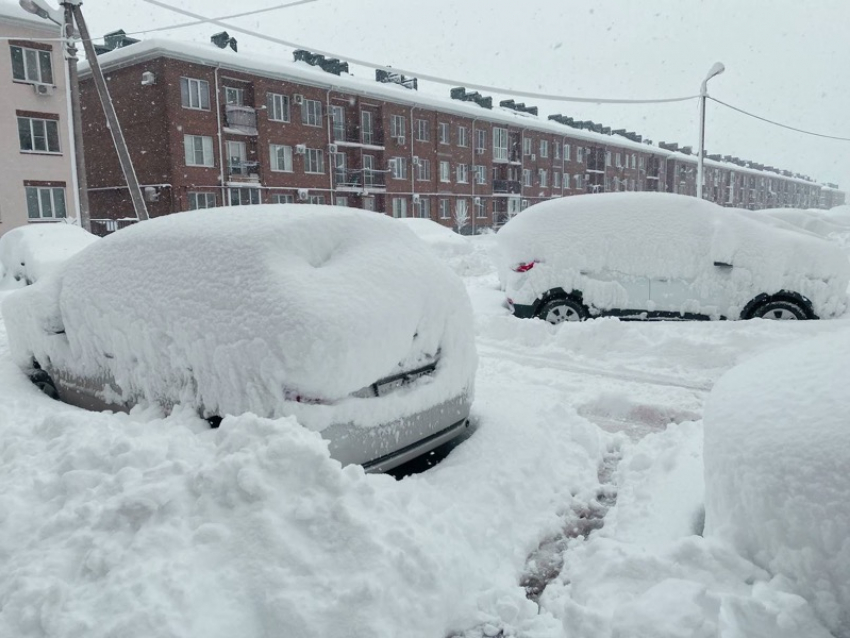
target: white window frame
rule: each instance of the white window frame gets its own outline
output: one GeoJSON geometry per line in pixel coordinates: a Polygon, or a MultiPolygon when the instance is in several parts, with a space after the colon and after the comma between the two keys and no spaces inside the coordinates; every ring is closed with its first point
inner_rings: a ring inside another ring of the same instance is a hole
{"type": "Polygon", "coordinates": [[[545,139],[541,139],[539,144],[540,154],[540,158],[548,158],[549,150],[549,141],[545,139]]]}
{"type": "Polygon", "coordinates": [[[523,146],[523,156],[530,156],[532,153],[532,144],[533,140],[529,137],[525,137],[522,142],[523,146]]]}
{"type": "Polygon", "coordinates": [[[562,188],[561,187],[561,173],[558,171],[553,171],[553,188],[558,189],[562,188]]]}
{"type": "Polygon", "coordinates": [[[402,115],[392,114],[390,120],[390,131],[391,137],[397,140],[402,140],[406,138],[406,118],[402,115]]]}
{"type": "Polygon", "coordinates": [[[548,169],[538,169],[538,176],[539,184],[541,188],[548,188],[548,169]]]}
{"type": "Polygon", "coordinates": [[[216,207],[217,203],[216,198],[216,194],[212,192],[196,191],[190,191],[187,193],[188,197],[188,210],[198,210],[212,208],[216,207]]]}
{"type": "Polygon", "coordinates": [[[430,160],[420,158],[417,166],[416,167],[416,176],[417,181],[431,181],[431,167],[430,160]]]}
{"type": "Polygon", "coordinates": [[[532,187],[532,174],[531,169],[523,169],[522,176],[522,185],[525,187],[532,187]]]}
{"type": "Polygon", "coordinates": [[[445,198],[441,198],[439,201],[439,211],[440,219],[446,220],[451,219],[451,210],[450,203],[449,199],[445,198]]]}
{"type": "Polygon", "coordinates": [[[276,144],[269,144],[270,154],[270,163],[271,171],[276,172],[293,173],[293,151],[292,146],[276,144]],[[283,168],[280,161],[283,157],[283,168]]]}
{"type": "Polygon", "coordinates": [[[429,120],[425,119],[416,119],[416,137],[417,141],[421,141],[425,142],[430,141],[430,124],[429,120]]]}
{"type": "Polygon", "coordinates": [[[446,145],[450,144],[450,124],[446,122],[438,122],[438,138],[439,144],[446,145]]]}
{"type": "Polygon", "coordinates": [[[45,219],[63,219],[67,217],[67,200],[64,186],[25,186],[26,198],[28,215],[28,219],[32,220],[45,219]],[[37,212],[31,207],[34,202],[37,207],[37,212]],[[61,214],[56,213],[58,208],[61,208],[61,214]],[[61,201],[61,206],[56,205],[61,201]],[[35,211],[37,215],[33,214],[35,211]]]}
{"type": "Polygon", "coordinates": [[[52,50],[49,51],[17,45],[11,45],[10,48],[13,62],[12,67],[14,81],[36,84],[54,85],[53,75],[52,50]],[[19,50],[23,67],[23,77],[14,76],[14,64],[15,50],[19,50]],[[45,63],[47,68],[45,74],[45,63]],[[49,74],[49,78],[44,76],[49,74]]]}
{"type": "Polygon", "coordinates": [[[446,160],[441,160],[439,165],[440,171],[440,183],[451,183],[451,177],[450,162],[446,160]]]}
{"type": "Polygon", "coordinates": [[[477,153],[482,154],[486,149],[487,132],[483,129],[479,129],[475,131],[476,137],[475,145],[477,153]]]}
{"type": "Polygon", "coordinates": [[[458,129],[458,146],[463,148],[469,147],[469,131],[468,127],[459,124],[458,129]]]}
{"type": "Polygon", "coordinates": [[[291,121],[291,106],[289,96],[284,94],[269,92],[267,95],[267,106],[268,120],[287,123],[291,121]]]}
{"type": "Polygon", "coordinates": [[[305,148],[304,157],[304,172],[308,174],[325,174],[324,163],[324,154],[322,149],[305,148]]]}
{"type": "Polygon", "coordinates": [[[475,219],[482,219],[487,217],[486,204],[484,199],[480,198],[476,198],[474,201],[475,219]]]}
{"type": "Polygon", "coordinates": [[[243,106],[244,104],[244,96],[245,92],[244,88],[229,86],[225,86],[225,104],[229,104],[243,106]]]}
{"type": "Polygon", "coordinates": [[[270,199],[271,203],[278,204],[290,204],[295,202],[295,198],[293,194],[285,193],[276,193],[270,195],[270,199]]]}
{"type": "Polygon", "coordinates": [[[584,147],[580,146],[576,147],[576,162],[580,164],[584,163],[584,147]]]}
{"type": "Polygon", "coordinates": [[[475,184],[480,185],[486,184],[486,179],[487,175],[486,166],[482,165],[475,165],[473,170],[474,172],[474,178],[475,184]]]}
{"type": "Polygon", "coordinates": [[[414,216],[418,218],[431,219],[430,206],[430,198],[420,196],[414,200],[413,208],[414,216]]]}
{"type": "Polygon", "coordinates": [[[493,159],[497,161],[508,161],[509,157],[508,148],[509,142],[507,129],[500,127],[493,127],[493,159]]]}
{"type": "Polygon", "coordinates": [[[194,110],[202,110],[209,111],[211,107],[210,104],[210,92],[209,81],[184,76],[180,78],[181,92],[181,103],[183,108],[194,110]]]}
{"type": "Polygon", "coordinates": [[[319,127],[322,125],[322,118],[323,114],[322,109],[322,105],[321,101],[304,98],[301,108],[302,123],[306,126],[319,127]]]}
{"type": "Polygon", "coordinates": [[[456,175],[457,183],[462,184],[469,184],[469,166],[464,163],[458,163],[456,169],[456,175]]]}
{"type": "Polygon", "coordinates": [[[204,136],[184,134],[184,150],[186,166],[201,167],[215,167],[215,158],[213,150],[213,138],[210,136],[204,136]],[[199,152],[201,157],[198,163],[198,156],[199,152]],[[200,147],[197,145],[200,141],[200,147]]]}
{"type": "Polygon", "coordinates": [[[392,197],[392,213],[394,218],[407,218],[407,197],[392,197]]]}
{"type": "Polygon", "coordinates": [[[407,179],[408,175],[407,168],[407,158],[405,157],[398,156],[390,159],[389,164],[392,178],[398,180],[407,179]]]}
{"type": "Polygon", "coordinates": [[[563,148],[563,160],[568,162],[571,158],[571,145],[567,143],[564,143],[563,148]]]}
{"type": "Polygon", "coordinates": [[[59,121],[55,119],[37,118],[33,117],[17,116],[20,151],[24,153],[55,154],[60,155],[61,149],[59,131],[59,121]],[[28,129],[30,142],[32,148],[24,148],[24,141],[20,135],[21,121],[25,121],[28,129]],[[37,148],[36,140],[43,139],[44,144],[44,148],[37,148]],[[57,145],[55,149],[50,148],[51,136],[57,145]],[[48,128],[54,128],[53,135],[50,134],[48,128]],[[40,135],[35,134],[40,127],[40,135]],[[52,127],[48,126],[52,123],[52,127]]]}

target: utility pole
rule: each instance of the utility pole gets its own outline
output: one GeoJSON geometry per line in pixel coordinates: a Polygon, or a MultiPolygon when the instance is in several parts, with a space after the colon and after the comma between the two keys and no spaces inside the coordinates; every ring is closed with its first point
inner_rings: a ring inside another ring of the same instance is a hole
{"type": "Polygon", "coordinates": [[[72,4],[63,1],[64,14],[63,35],[65,42],[67,55],[68,75],[72,112],[72,120],[71,125],[73,133],[78,192],[80,226],[87,231],[91,232],[88,191],[82,128],[79,82],[77,63],[77,49],[73,40],[74,26],[72,4]]]}
{"type": "Polygon", "coordinates": [[[74,20],[77,26],[92,73],[93,78],[122,169],[129,191],[137,219],[141,221],[150,219],[148,213],[132,163],[126,143],[118,121],[117,116],[84,19],[81,10],[79,0],[68,0],[64,5],[70,5],[74,20]]]}

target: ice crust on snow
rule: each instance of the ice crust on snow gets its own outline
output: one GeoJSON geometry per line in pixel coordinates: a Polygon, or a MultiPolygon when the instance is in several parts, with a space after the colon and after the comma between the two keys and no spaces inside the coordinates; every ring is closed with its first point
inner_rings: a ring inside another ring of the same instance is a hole
{"type": "Polygon", "coordinates": [[[497,232],[499,276],[509,298],[528,305],[550,289],[581,290],[585,304],[599,309],[628,308],[628,292],[620,282],[631,279],[639,287],[644,280],[687,280],[691,296],[679,311],[737,318],[744,306],[760,293],[772,294],[782,290],[794,291],[812,300],[817,316],[828,317],[845,311],[850,264],[839,247],[821,238],[784,227],[762,223],[747,215],[687,196],[651,193],[614,193],[585,197],[570,197],[540,203],[519,214],[497,232]],[[511,267],[536,260],[540,262],[524,274],[513,272],[511,267]],[[702,305],[700,299],[726,299],[724,307],[702,305]],[[730,272],[718,272],[715,261],[734,265],[730,272]]]}
{"type": "Polygon", "coordinates": [[[98,237],[74,225],[65,223],[40,223],[13,229],[5,233],[0,239],[0,288],[15,288],[37,281],[47,274],[56,270],[70,257],[98,239],[98,237]]]}
{"type": "Polygon", "coordinates": [[[850,328],[839,333],[820,337],[765,353],[731,370],[718,381],[706,405],[705,419],[706,536],[725,543],[772,574],[788,581],[790,590],[806,598],[835,636],[850,637],[850,481],[847,470],[850,460],[850,433],[847,416],[850,411],[850,394],[847,390],[850,328]]]}
{"type": "Polygon", "coordinates": [[[66,262],[62,271],[8,297],[2,304],[13,355],[20,366],[28,366],[33,356],[85,378],[112,376],[128,399],[167,406],[179,402],[202,408],[206,414],[296,415],[305,425],[320,430],[334,422],[374,425],[407,415],[471,390],[476,363],[471,307],[462,282],[403,225],[385,216],[327,206],[267,205],[183,213],[152,220],[110,235],[66,262]],[[367,400],[347,396],[383,378],[415,367],[439,355],[438,373],[409,390],[367,400]]]}

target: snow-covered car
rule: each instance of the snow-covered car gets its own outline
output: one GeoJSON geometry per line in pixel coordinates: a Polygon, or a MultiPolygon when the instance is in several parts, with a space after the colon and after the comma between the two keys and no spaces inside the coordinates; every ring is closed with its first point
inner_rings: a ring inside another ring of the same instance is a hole
{"type": "Polygon", "coordinates": [[[745,213],[681,195],[650,193],[613,193],[551,200],[531,207],[508,222],[497,234],[499,276],[514,315],[525,318],[537,317],[555,323],[605,315],[634,319],[747,319],[759,317],[777,319],[809,319],[833,317],[846,311],[850,263],[837,244],[775,220],[768,222],[745,213]]]}
{"type": "Polygon", "coordinates": [[[67,259],[98,239],[98,237],[73,224],[63,223],[37,223],[12,229],[0,237],[0,287],[20,287],[31,284],[48,273],[60,267],[67,259]]]}
{"type": "Polygon", "coordinates": [[[386,216],[329,206],[267,205],[188,212],[143,222],[106,237],[69,259],[60,271],[6,297],[2,307],[13,358],[35,382],[64,401],[91,410],[126,410],[136,405],[189,406],[214,423],[224,415],[248,413],[269,417],[293,416],[329,441],[331,454],[343,463],[357,463],[375,472],[390,469],[461,434],[467,426],[477,360],[471,306],[462,282],[406,227],[386,216]]]}

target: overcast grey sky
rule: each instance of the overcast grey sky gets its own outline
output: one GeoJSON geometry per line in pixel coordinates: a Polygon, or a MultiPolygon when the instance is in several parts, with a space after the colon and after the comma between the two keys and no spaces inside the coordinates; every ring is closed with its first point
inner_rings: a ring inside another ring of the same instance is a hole
{"type": "MultiPolygon", "coordinates": [[[[710,82],[709,92],[717,98],[793,126],[850,138],[850,0],[466,0],[319,0],[314,3],[231,21],[239,26],[320,49],[433,74],[513,89],[593,97],[648,98],[696,94],[709,67],[722,60],[727,71],[710,82]]],[[[806,174],[850,189],[850,144],[802,135],[763,124],[709,102],[706,149],[806,174]]],[[[561,113],[635,131],[656,141],[671,141],[697,146],[697,102],[632,106],[537,102],[542,114],[561,113]]],[[[185,22],[188,18],[137,0],[87,0],[83,8],[93,35],[123,27],[127,32],[185,22]]],[[[175,5],[212,17],[282,4],[285,0],[174,0],[175,5]]],[[[291,57],[291,49],[237,33],[241,51],[291,57]]],[[[140,36],[205,41],[219,28],[209,25],[140,36]]],[[[448,95],[448,87],[426,86],[422,89],[448,95]]],[[[363,69],[353,69],[356,75],[374,77],[363,69]]]]}

